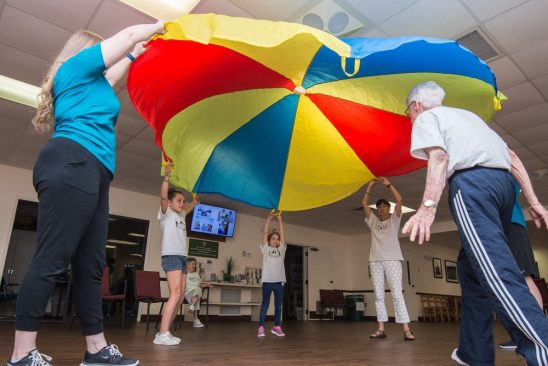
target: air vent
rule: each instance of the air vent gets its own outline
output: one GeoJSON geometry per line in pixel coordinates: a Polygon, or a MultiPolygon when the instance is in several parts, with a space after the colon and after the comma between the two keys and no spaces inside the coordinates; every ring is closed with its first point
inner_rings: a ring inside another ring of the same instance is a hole
{"type": "Polygon", "coordinates": [[[479,29],[476,29],[471,32],[464,35],[456,40],[459,44],[465,47],[471,51],[480,58],[485,61],[489,61],[497,57],[503,55],[501,51],[497,49],[493,42],[489,40],[485,34],[479,29]]]}

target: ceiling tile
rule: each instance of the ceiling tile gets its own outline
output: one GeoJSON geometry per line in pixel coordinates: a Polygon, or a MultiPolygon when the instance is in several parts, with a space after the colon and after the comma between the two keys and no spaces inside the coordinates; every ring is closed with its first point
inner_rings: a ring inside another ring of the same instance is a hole
{"type": "Polygon", "coordinates": [[[119,94],[117,94],[121,104],[121,113],[132,117],[137,119],[141,119],[142,121],[142,116],[136,111],[130,99],[128,94],[127,89],[122,89],[122,90],[117,93],[119,94]]]}
{"type": "Polygon", "coordinates": [[[200,14],[213,13],[239,17],[244,17],[253,18],[252,14],[240,7],[227,0],[201,0],[198,4],[192,11],[192,13],[200,14]]]}
{"type": "Polygon", "coordinates": [[[46,60],[53,60],[60,51],[66,41],[72,33],[60,27],[42,20],[9,6],[5,6],[0,19],[0,43],[8,45],[30,54],[37,56],[46,60]],[[20,24],[26,24],[22,28],[20,24]]]}
{"type": "Polygon", "coordinates": [[[479,1],[475,0],[462,0],[471,11],[482,21],[484,21],[508,10],[516,6],[529,0],[483,0],[479,1]]]}
{"type": "Polygon", "coordinates": [[[500,90],[509,88],[516,85],[526,81],[526,78],[511,59],[507,57],[503,57],[489,63],[489,65],[496,77],[497,85],[500,90]]]}
{"type": "Polygon", "coordinates": [[[7,0],[8,4],[30,14],[74,32],[81,29],[85,29],[87,25],[98,6],[101,0],[73,0],[69,1],[49,0],[7,0]]]}
{"type": "Polygon", "coordinates": [[[279,20],[285,20],[290,19],[295,10],[300,8],[311,2],[310,0],[285,0],[267,1],[245,0],[231,0],[232,3],[238,7],[243,12],[249,14],[258,19],[279,20]]]}
{"type": "Polygon", "coordinates": [[[513,149],[513,150],[520,159],[521,160],[523,161],[531,159],[536,158],[536,157],[531,151],[528,147],[523,146],[518,148],[513,149]]]}
{"type": "Polygon", "coordinates": [[[433,0],[423,0],[418,3],[404,10],[381,24],[380,28],[389,35],[394,37],[401,36],[427,36],[443,38],[452,38],[475,26],[476,22],[472,16],[463,6],[458,0],[447,0],[443,1],[433,0]],[[448,18],[446,14],[452,14],[448,18]]]}
{"type": "Polygon", "coordinates": [[[497,117],[497,123],[509,132],[514,132],[535,126],[544,123],[548,123],[547,117],[548,115],[548,103],[545,102],[532,107],[519,110],[518,111],[497,117]]]}
{"type": "Polygon", "coordinates": [[[121,150],[135,154],[140,156],[149,158],[149,160],[154,158],[154,159],[161,155],[161,151],[156,145],[151,142],[149,142],[133,138],[123,146],[121,150]]]}
{"type": "Polygon", "coordinates": [[[528,108],[533,106],[544,102],[544,98],[530,82],[526,82],[510,88],[501,91],[508,97],[508,100],[504,102],[502,110],[498,112],[498,115],[504,115],[523,109],[528,108]]]}
{"type": "Polygon", "coordinates": [[[522,146],[522,144],[511,135],[509,134],[507,135],[501,136],[502,138],[510,148],[515,150],[516,149],[522,146]]]}
{"type": "Polygon", "coordinates": [[[140,169],[144,166],[148,164],[152,159],[152,157],[142,156],[125,151],[119,150],[117,153],[117,165],[126,165],[130,168],[136,169],[140,169]]]}
{"type": "Polygon", "coordinates": [[[138,24],[146,24],[156,22],[156,19],[142,13],[116,0],[104,0],[88,26],[88,29],[106,38],[113,36],[114,34],[127,27],[138,24]]]}
{"type": "Polygon", "coordinates": [[[136,138],[140,140],[152,142],[156,141],[155,140],[154,133],[153,129],[149,126],[147,125],[140,133],[136,135],[136,138]]]}
{"type": "Polygon", "coordinates": [[[546,99],[548,100],[548,75],[546,75],[532,80],[533,84],[537,87],[546,99]]]}
{"type": "Polygon", "coordinates": [[[353,33],[349,34],[349,37],[358,37],[377,38],[386,38],[389,36],[388,35],[378,28],[369,29],[365,27],[359,29],[353,33]]]}
{"type": "Polygon", "coordinates": [[[36,160],[37,156],[36,152],[31,152],[24,149],[16,148],[12,153],[9,159],[9,164],[20,168],[32,170],[36,160]]]}
{"type": "Polygon", "coordinates": [[[544,142],[540,142],[542,143],[533,144],[528,146],[528,147],[533,153],[542,158],[544,158],[544,156],[548,156],[548,143],[544,142]]]}
{"type": "Polygon", "coordinates": [[[361,15],[373,22],[378,24],[391,17],[399,13],[410,6],[418,2],[418,0],[385,1],[380,7],[378,1],[379,0],[344,0],[340,2],[347,2],[356,9],[360,11],[361,15]]]}
{"type": "Polygon", "coordinates": [[[545,162],[538,158],[534,158],[526,160],[521,159],[525,167],[528,172],[532,172],[536,170],[544,169],[548,167],[545,162]]]}
{"type": "Polygon", "coordinates": [[[126,114],[121,113],[118,118],[116,125],[117,131],[126,135],[132,137],[136,135],[144,129],[148,125],[140,118],[135,118],[126,114]]]}
{"type": "Polygon", "coordinates": [[[530,128],[519,131],[513,133],[514,137],[519,141],[525,146],[527,146],[542,142],[545,142],[548,135],[548,123],[544,123],[535,127],[530,128]]]}
{"type": "Polygon", "coordinates": [[[498,124],[497,123],[497,122],[500,117],[498,115],[497,118],[493,121],[488,123],[488,126],[501,136],[508,134],[508,131],[507,131],[498,124]]]}
{"type": "Polygon", "coordinates": [[[35,109],[31,107],[14,102],[4,99],[0,98],[0,118],[7,120],[13,123],[17,123],[25,128],[31,126],[31,120],[35,113],[35,109]]]}
{"type": "Polygon", "coordinates": [[[530,78],[534,78],[543,75],[548,74],[548,69],[546,66],[546,60],[548,60],[548,40],[543,41],[545,42],[538,43],[521,51],[515,53],[510,56],[525,73],[530,78]]]}
{"type": "Polygon", "coordinates": [[[125,145],[131,138],[130,136],[123,135],[122,133],[118,132],[116,134],[116,145],[117,149],[119,149],[125,145]]]}
{"type": "Polygon", "coordinates": [[[496,42],[502,46],[505,51],[512,53],[523,49],[535,43],[546,40],[545,36],[548,32],[548,23],[546,20],[546,14],[548,14],[548,2],[544,0],[531,0],[520,5],[484,23],[485,26],[494,37],[496,42]]]}
{"type": "Polygon", "coordinates": [[[12,47],[0,44],[0,53],[2,56],[0,59],[0,74],[5,76],[37,86],[40,85],[49,67],[49,63],[43,59],[18,50],[12,47]]]}

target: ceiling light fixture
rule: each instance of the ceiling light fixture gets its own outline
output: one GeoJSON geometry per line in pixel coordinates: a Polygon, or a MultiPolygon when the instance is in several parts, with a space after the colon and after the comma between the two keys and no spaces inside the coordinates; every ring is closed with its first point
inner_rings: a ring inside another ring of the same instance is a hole
{"type": "Polygon", "coordinates": [[[136,242],[122,240],[108,239],[107,241],[108,243],[124,245],[140,245],[140,243],[136,242]]]}
{"type": "Polygon", "coordinates": [[[14,79],[1,75],[0,76],[0,97],[9,100],[35,108],[37,107],[38,101],[38,95],[40,91],[39,87],[14,79]]]}
{"type": "Polygon", "coordinates": [[[157,0],[153,1],[147,0],[118,0],[156,19],[171,20],[183,15],[189,14],[199,2],[201,0],[157,0]]]}
{"type": "Polygon", "coordinates": [[[137,237],[144,238],[145,236],[145,234],[138,233],[132,232],[127,234],[128,236],[137,237]]]}

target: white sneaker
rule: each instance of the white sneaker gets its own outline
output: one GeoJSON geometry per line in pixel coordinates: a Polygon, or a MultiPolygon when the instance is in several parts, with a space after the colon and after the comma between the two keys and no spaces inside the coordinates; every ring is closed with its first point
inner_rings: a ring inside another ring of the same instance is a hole
{"type": "Polygon", "coordinates": [[[469,366],[469,364],[468,364],[461,359],[460,358],[457,353],[458,349],[459,348],[455,348],[452,353],[451,355],[451,359],[455,361],[458,364],[464,366],[469,366]]]}
{"type": "Polygon", "coordinates": [[[188,312],[192,313],[194,310],[194,305],[192,304],[190,304],[188,308],[188,312]]]}
{"type": "Polygon", "coordinates": [[[157,333],[153,342],[154,344],[161,345],[178,345],[180,342],[180,340],[174,339],[177,337],[170,336],[172,335],[168,332],[164,333],[157,333]]]}
{"type": "Polygon", "coordinates": [[[166,333],[170,336],[169,337],[175,340],[179,343],[181,342],[181,338],[175,336],[169,332],[166,333]]]}
{"type": "Polygon", "coordinates": [[[199,328],[204,327],[204,324],[198,319],[197,319],[193,321],[193,327],[195,328],[199,328]]]}

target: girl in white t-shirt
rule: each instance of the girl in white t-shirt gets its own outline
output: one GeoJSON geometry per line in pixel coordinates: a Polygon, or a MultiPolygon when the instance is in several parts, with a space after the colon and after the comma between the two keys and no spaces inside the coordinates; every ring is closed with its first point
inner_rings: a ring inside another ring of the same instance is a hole
{"type": "Polygon", "coordinates": [[[191,203],[185,203],[185,198],[183,192],[172,189],[169,189],[169,181],[172,170],[172,164],[168,163],[165,169],[165,173],[164,180],[161,187],[161,205],[158,214],[158,219],[162,229],[163,235],[161,256],[162,254],[162,267],[166,274],[169,291],[169,298],[165,305],[163,312],[159,331],[156,335],[153,343],[160,345],[178,345],[181,340],[171,334],[169,330],[175,318],[177,312],[184,300],[187,266],[187,244],[185,216],[193,210],[198,201],[196,195],[191,203]]]}
{"type": "Polygon", "coordinates": [[[189,304],[188,311],[193,313],[194,320],[193,321],[193,327],[198,328],[204,327],[203,323],[199,319],[198,315],[200,310],[200,301],[202,297],[202,289],[207,287],[211,287],[209,283],[202,283],[199,273],[197,271],[197,263],[196,258],[192,257],[188,257],[187,264],[188,272],[186,277],[186,281],[185,298],[189,304]]]}
{"type": "Polygon", "coordinates": [[[385,338],[384,325],[388,320],[384,299],[385,292],[384,285],[386,275],[391,292],[394,307],[396,322],[403,325],[404,340],[411,341],[416,339],[409,326],[410,321],[402,291],[402,264],[403,258],[398,237],[402,213],[402,197],[393,185],[385,177],[380,177],[371,181],[367,188],[362,201],[363,209],[366,217],[365,222],[371,230],[372,243],[371,244],[369,262],[375,295],[375,303],[377,315],[378,330],[369,336],[374,339],[385,338]],[[382,184],[390,190],[396,203],[394,214],[390,215],[390,203],[384,199],[376,201],[377,215],[372,212],[369,199],[372,188],[377,182],[382,184]]]}
{"type": "Polygon", "coordinates": [[[257,337],[265,337],[264,325],[270,301],[271,293],[274,292],[275,312],[275,317],[274,326],[270,332],[277,336],[286,336],[281,327],[281,310],[283,299],[283,288],[286,281],[284,262],[285,255],[287,247],[285,241],[284,230],[282,220],[281,213],[273,214],[269,214],[263,229],[263,240],[260,248],[263,256],[262,277],[262,302],[260,312],[259,325],[257,337]],[[273,231],[269,234],[269,226],[274,216],[278,220],[279,232],[273,231]]]}

